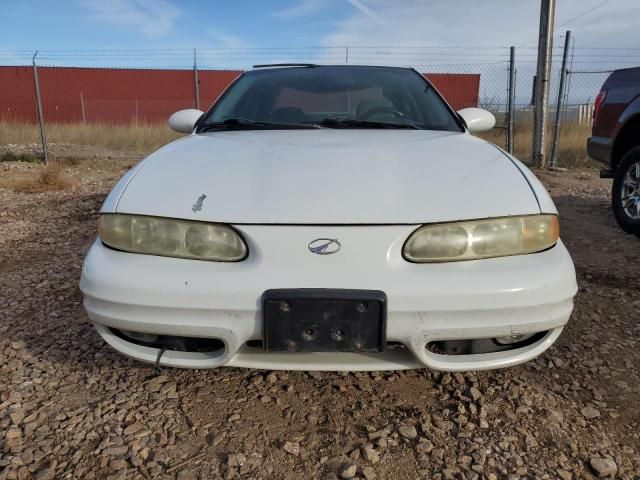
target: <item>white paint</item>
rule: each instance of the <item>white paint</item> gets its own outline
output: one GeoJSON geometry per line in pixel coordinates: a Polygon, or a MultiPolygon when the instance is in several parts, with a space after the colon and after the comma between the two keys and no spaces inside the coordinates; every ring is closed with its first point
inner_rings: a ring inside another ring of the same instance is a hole
{"type": "Polygon", "coordinates": [[[402,246],[411,233],[423,223],[526,214],[557,213],[545,188],[524,165],[488,143],[465,133],[429,131],[312,129],[304,130],[219,132],[189,136],[163,147],[135,167],[118,183],[103,205],[102,212],[121,212],[230,223],[248,243],[249,258],[239,263],[219,263],[116,252],[96,241],[86,257],[80,282],[88,314],[105,340],[118,351],[142,361],[154,362],[159,350],[133,344],[113,334],[107,327],[150,333],[217,338],[224,342],[225,350],[208,354],[165,352],[161,363],[168,366],[201,368],[225,365],[274,369],[375,370],[426,367],[448,370],[499,368],[525,362],[551,346],[570,317],[577,286],[572,261],[561,240],[554,248],[536,254],[452,263],[414,264],[402,260],[402,246]],[[388,298],[387,340],[404,343],[406,349],[378,354],[269,354],[246,346],[247,341],[262,338],[261,295],[270,288],[326,288],[383,290],[388,298]],[[531,346],[507,352],[459,357],[430,354],[424,347],[429,341],[503,336],[548,331],[547,336],[531,346]],[[306,246],[317,238],[338,239],[342,249],[331,255],[314,255],[306,246]],[[194,200],[206,196],[201,209],[194,213],[194,200]]]}
{"type": "Polygon", "coordinates": [[[487,131],[493,128],[496,122],[494,115],[489,111],[479,108],[471,107],[462,109],[457,112],[464,120],[470,133],[477,133],[487,131]]]}
{"type": "Polygon", "coordinates": [[[196,123],[203,113],[201,110],[195,109],[183,109],[172,114],[169,118],[168,123],[170,128],[179,133],[191,133],[194,129],[196,123]]]}
{"type": "MultiPolygon", "coordinates": [[[[404,343],[409,348],[403,356],[404,367],[398,366],[398,357],[360,356],[351,363],[329,362],[325,369],[337,370],[430,367],[445,369],[461,369],[454,357],[430,357],[423,347],[430,340],[505,336],[560,328],[568,321],[577,287],[572,262],[562,243],[543,253],[478,261],[435,264],[410,264],[399,257],[402,245],[415,226],[328,227],[324,226],[237,226],[249,245],[250,255],[247,260],[234,264],[175,259],[125,253],[110,250],[97,241],[91,248],[84,265],[81,283],[86,308],[92,321],[98,325],[143,332],[220,338],[228,345],[224,355],[206,359],[206,366],[212,367],[230,364],[266,368],[304,369],[318,366],[317,362],[322,356],[293,356],[291,365],[282,364],[282,357],[275,358],[242,347],[248,340],[262,338],[261,295],[266,289],[304,287],[381,289],[388,295],[387,339],[404,343]],[[327,235],[341,240],[344,249],[333,255],[321,256],[312,254],[306,247],[308,240],[327,235]],[[371,360],[369,366],[363,364],[365,359],[371,360]]],[[[124,353],[144,361],[154,360],[157,350],[136,346],[100,331],[110,344],[124,353]]],[[[511,365],[532,357],[516,352],[511,356],[473,358],[474,369],[511,365]]],[[[167,365],[198,368],[204,365],[178,353],[164,359],[167,365]]]]}
{"type": "Polygon", "coordinates": [[[465,133],[409,130],[360,130],[314,129],[307,130],[249,131],[219,132],[190,136],[169,144],[148,158],[143,169],[131,179],[126,189],[113,192],[120,197],[118,202],[110,196],[107,203],[122,212],[231,223],[355,224],[420,223],[524,214],[540,213],[536,198],[523,175],[508,157],[489,143],[465,133]],[[194,199],[203,194],[208,197],[201,210],[196,215],[192,210],[194,199]]]}

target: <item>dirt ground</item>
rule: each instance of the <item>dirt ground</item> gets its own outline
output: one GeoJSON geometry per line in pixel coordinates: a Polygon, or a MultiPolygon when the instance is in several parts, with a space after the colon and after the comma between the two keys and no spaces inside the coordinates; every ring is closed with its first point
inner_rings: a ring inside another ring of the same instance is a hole
{"type": "Polygon", "coordinates": [[[133,161],[115,156],[110,160],[76,159],[64,166],[73,186],[58,192],[18,193],[12,187],[14,178],[35,175],[40,166],[7,162],[0,164],[0,479],[209,479],[220,478],[275,479],[347,478],[386,479],[543,479],[640,478],[640,285],[638,278],[640,239],[622,233],[613,219],[608,199],[609,181],[599,179],[595,171],[538,174],[551,191],[560,209],[562,236],[575,261],[580,287],[572,320],[556,344],[541,357],[522,366],[497,371],[450,374],[426,370],[378,373],[324,373],[274,372],[225,368],[197,371],[168,369],[156,377],[151,367],[122,357],[103,343],[84,314],[78,283],[83,256],[94,237],[98,209],[113,183],[133,161]]]}

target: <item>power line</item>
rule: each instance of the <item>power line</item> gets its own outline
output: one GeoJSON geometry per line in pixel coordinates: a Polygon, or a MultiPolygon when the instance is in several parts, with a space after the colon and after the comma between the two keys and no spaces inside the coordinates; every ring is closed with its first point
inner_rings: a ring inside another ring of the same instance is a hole
{"type": "Polygon", "coordinates": [[[557,29],[561,28],[567,25],[575,20],[580,18],[599,8],[604,5],[614,0],[604,0],[598,4],[593,7],[574,17],[565,22],[557,27],[555,28],[557,29]]]}
{"type": "Polygon", "coordinates": [[[568,20],[561,25],[559,25],[554,29],[556,30],[565,26],[566,25],[568,25],[575,20],[579,19],[599,8],[604,5],[613,1],[614,0],[604,0],[604,2],[601,2],[595,6],[568,20]]]}

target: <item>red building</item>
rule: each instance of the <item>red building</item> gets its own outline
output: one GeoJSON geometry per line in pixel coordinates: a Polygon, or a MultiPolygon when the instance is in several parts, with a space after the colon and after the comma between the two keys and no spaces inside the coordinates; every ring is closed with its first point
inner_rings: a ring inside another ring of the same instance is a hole
{"type": "MultiPolygon", "coordinates": [[[[195,107],[195,92],[194,71],[187,70],[39,67],[38,72],[45,121],[70,123],[83,122],[122,123],[138,122],[143,123],[165,122],[170,114],[182,108],[195,107]]],[[[37,121],[33,67],[0,66],[0,120],[33,123],[37,121]]],[[[443,95],[455,110],[478,105],[480,74],[439,74],[425,73],[425,75],[443,95]]],[[[200,70],[198,74],[200,102],[202,108],[207,108],[242,71],[222,71],[200,70]]]]}

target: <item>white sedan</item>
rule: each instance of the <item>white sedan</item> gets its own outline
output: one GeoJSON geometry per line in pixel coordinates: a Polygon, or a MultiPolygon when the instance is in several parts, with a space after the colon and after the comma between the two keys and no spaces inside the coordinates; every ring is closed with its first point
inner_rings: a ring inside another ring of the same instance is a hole
{"type": "Polygon", "coordinates": [[[558,338],[570,316],[577,287],[573,263],[559,236],[558,212],[544,187],[523,164],[496,146],[470,134],[494,127],[493,115],[476,107],[454,112],[426,79],[411,68],[304,65],[258,67],[241,75],[207,111],[183,110],[170,117],[171,128],[189,134],[145,158],[119,181],[102,205],[97,239],[86,256],[81,281],[85,307],[100,335],[116,350],[135,359],[165,366],[200,368],[228,366],[294,370],[378,370],[428,367],[443,370],[475,370],[505,367],[528,361],[543,352],[558,338]]]}

